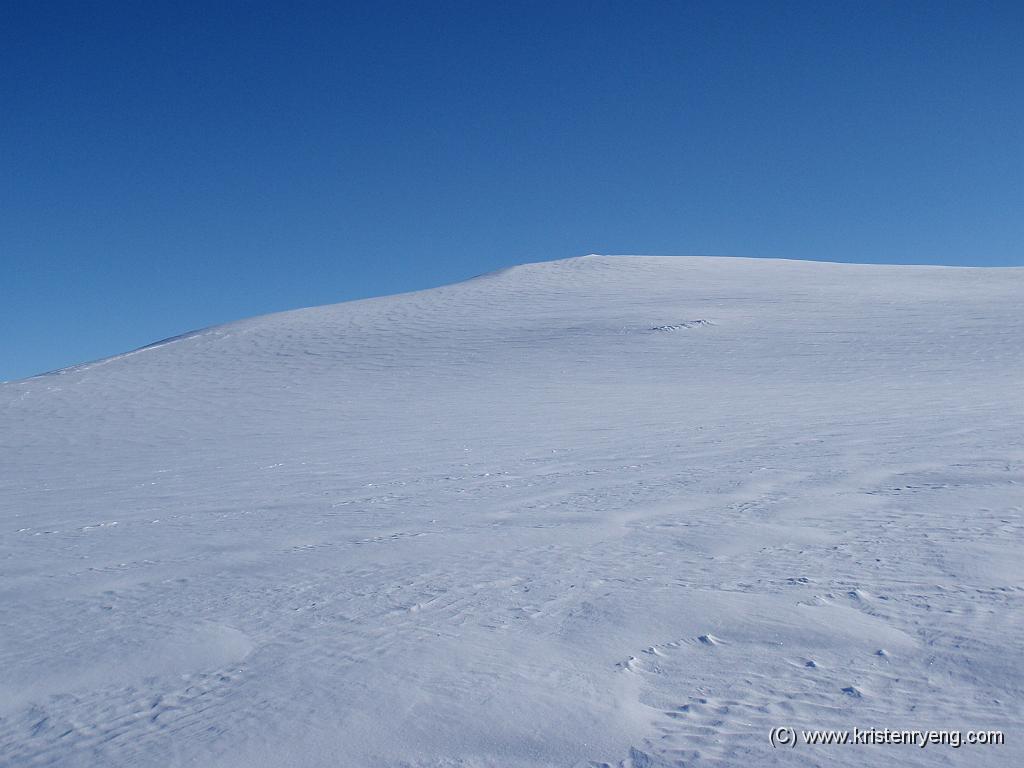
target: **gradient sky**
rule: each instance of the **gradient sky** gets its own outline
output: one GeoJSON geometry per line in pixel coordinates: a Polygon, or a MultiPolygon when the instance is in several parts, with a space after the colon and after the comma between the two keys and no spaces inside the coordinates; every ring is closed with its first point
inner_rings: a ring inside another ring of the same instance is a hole
{"type": "Polygon", "coordinates": [[[13,379],[127,350],[178,333],[255,314],[434,286],[512,264],[591,253],[706,254],[870,262],[1007,265],[1024,262],[1024,2],[594,2],[432,3],[0,2],[0,379],[13,379]]]}

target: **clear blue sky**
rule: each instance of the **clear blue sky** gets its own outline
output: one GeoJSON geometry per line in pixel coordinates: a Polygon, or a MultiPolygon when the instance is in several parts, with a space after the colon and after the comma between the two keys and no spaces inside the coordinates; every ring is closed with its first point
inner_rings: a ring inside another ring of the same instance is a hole
{"type": "Polygon", "coordinates": [[[12,379],[123,351],[184,331],[260,313],[439,285],[514,263],[589,253],[712,254],[846,261],[988,265],[1024,264],[1024,2],[475,2],[453,3],[13,2],[0,2],[0,379],[12,379]]]}

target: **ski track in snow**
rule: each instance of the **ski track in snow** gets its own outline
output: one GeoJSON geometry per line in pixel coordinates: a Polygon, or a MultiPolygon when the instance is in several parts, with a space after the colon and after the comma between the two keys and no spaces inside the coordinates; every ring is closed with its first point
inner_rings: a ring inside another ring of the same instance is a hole
{"type": "Polygon", "coordinates": [[[587,257],[518,267],[444,288],[244,320],[0,388],[0,764],[7,766],[617,766],[1001,766],[1021,763],[1024,710],[1022,517],[1024,499],[1024,270],[870,266],[711,258],[587,257]],[[774,751],[767,738],[772,728],[1002,729],[1003,746],[806,746],[774,751]]]}

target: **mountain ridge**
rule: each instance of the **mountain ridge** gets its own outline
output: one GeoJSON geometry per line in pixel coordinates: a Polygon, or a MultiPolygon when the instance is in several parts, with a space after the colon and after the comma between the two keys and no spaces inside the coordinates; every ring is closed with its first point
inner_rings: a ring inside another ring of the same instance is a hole
{"type": "Polygon", "coordinates": [[[732,256],[670,256],[592,253],[568,258],[518,264],[505,267],[439,286],[392,294],[355,299],[334,303],[301,307],[245,317],[176,334],[123,352],[46,371],[23,378],[0,382],[0,386],[42,377],[54,376],[97,365],[180,341],[248,323],[261,321],[291,313],[324,309],[363,302],[395,299],[438,290],[450,290],[462,285],[498,279],[533,270],[551,273],[551,269],[568,268],[588,262],[603,260],[608,263],[629,261],[661,266],[678,266],[683,263],[731,262],[736,263],[796,265],[810,265],[848,269],[888,269],[921,271],[940,270],[990,271],[1011,272],[1018,270],[1024,273],[1024,267],[982,267],[939,265],[911,265],[855,263],[774,258],[763,258],[732,256]]]}

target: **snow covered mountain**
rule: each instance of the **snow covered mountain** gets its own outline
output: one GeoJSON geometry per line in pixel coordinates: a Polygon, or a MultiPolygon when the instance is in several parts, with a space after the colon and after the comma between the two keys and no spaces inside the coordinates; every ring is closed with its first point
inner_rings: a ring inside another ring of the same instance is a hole
{"type": "Polygon", "coordinates": [[[741,259],[590,257],[522,266],[439,289],[265,316],[193,333],[114,358],[0,386],[0,764],[7,766],[527,766],[1024,765],[1020,726],[1024,719],[1024,270],[874,266],[741,259]],[[1002,746],[771,746],[772,727],[1003,730],[1002,746]]]}

